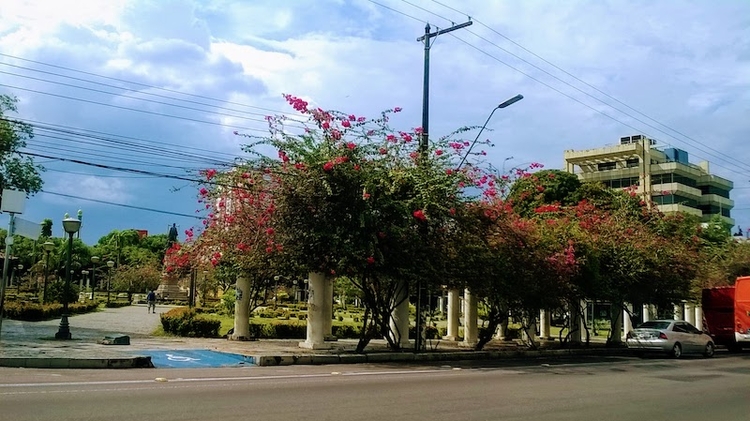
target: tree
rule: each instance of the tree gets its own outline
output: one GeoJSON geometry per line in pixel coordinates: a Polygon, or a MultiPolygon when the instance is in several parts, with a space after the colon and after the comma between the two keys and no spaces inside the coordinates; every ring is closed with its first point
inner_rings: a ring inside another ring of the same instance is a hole
{"type": "Polygon", "coordinates": [[[46,218],[45,218],[41,224],[42,228],[41,233],[41,239],[46,239],[44,240],[51,238],[53,235],[53,223],[52,219],[46,218]]]}
{"type": "Polygon", "coordinates": [[[33,194],[41,190],[43,182],[39,172],[45,171],[42,166],[35,164],[32,157],[22,155],[20,151],[26,146],[26,141],[33,137],[33,129],[29,124],[7,117],[8,112],[14,113],[18,111],[16,105],[18,101],[16,97],[5,95],[0,95],[0,189],[11,189],[23,191],[29,194],[33,194]]]}

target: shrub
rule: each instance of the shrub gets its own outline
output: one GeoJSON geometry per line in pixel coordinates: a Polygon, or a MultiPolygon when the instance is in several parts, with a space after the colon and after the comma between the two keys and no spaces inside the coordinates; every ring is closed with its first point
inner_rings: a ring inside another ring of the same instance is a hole
{"type": "Polygon", "coordinates": [[[332,328],[332,334],[340,339],[358,339],[360,335],[360,327],[351,325],[333,325],[332,328]]]}
{"type": "Polygon", "coordinates": [[[221,304],[224,311],[227,315],[233,316],[235,312],[236,291],[234,289],[230,289],[225,291],[221,299],[221,304]]]}
{"type": "MultiPolygon", "coordinates": [[[[21,302],[7,302],[4,307],[4,313],[6,318],[27,321],[38,321],[56,318],[61,316],[63,306],[58,303],[47,304],[43,305],[35,303],[21,302]]],[[[99,303],[95,300],[94,302],[78,303],[69,304],[68,314],[80,314],[95,311],[98,307],[99,303]]]]}
{"type": "Polygon", "coordinates": [[[212,317],[200,314],[193,309],[182,307],[178,307],[160,315],[161,322],[164,332],[180,336],[189,337],[218,337],[221,321],[212,317]]]}
{"type": "Polygon", "coordinates": [[[127,301],[111,301],[107,303],[105,303],[105,307],[110,308],[119,308],[131,305],[131,303],[127,301]]]}

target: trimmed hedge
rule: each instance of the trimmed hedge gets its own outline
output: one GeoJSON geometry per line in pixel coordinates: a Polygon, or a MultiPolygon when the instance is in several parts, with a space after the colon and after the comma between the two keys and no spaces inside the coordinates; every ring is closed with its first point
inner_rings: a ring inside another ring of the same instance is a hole
{"type": "Polygon", "coordinates": [[[160,317],[164,332],[167,333],[185,337],[218,337],[221,321],[215,318],[201,314],[192,309],[184,307],[180,307],[161,314],[160,317]]]}
{"type": "MultiPolygon", "coordinates": [[[[21,302],[6,302],[4,308],[4,314],[6,318],[25,321],[39,321],[53,319],[62,316],[62,304],[56,303],[42,305],[37,303],[21,302]]],[[[99,302],[95,301],[94,302],[76,303],[69,304],[68,311],[69,314],[81,314],[94,311],[99,307],[99,302]]]]}
{"type": "Polygon", "coordinates": [[[132,304],[128,301],[110,301],[109,303],[105,303],[105,307],[110,308],[119,308],[131,305],[132,304]]]}
{"type": "MultiPolygon", "coordinates": [[[[296,323],[292,322],[282,323],[264,323],[256,324],[251,322],[249,328],[251,337],[261,339],[306,339],[307,326],[306,323],[296,323]]],[[[359,339],[360,326],[343,325],[342,326],[334,325],[332,328],[332,334],[341,339],[359,339]]]]}

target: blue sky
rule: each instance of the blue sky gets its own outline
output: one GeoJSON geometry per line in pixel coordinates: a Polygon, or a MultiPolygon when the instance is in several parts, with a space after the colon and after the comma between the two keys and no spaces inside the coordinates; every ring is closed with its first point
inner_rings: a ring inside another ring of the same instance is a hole
{"type": "Polygon", "coordinates": [[[145,229],[152,233],[166,233],[168,226],[176,222],[182,231],[201,222],[192,217],[198,208],[194,184],[162,175],[192,178],[195,171],[225,163],[240,155],[241,138],[232,135],[233,130],[262,134],[264,115],[291,111],[281,99],[282,92],[300,96],[321,107],[372,117],[385,108],[404,108],[392,125],[405,130],[420,125],[423,47],[415,40],[424,32],[425,21],[442,29],[472,17],[475,25],[438,38],[431,51],[431,133],[434,137],[466,125],[481,125],[496,104],[521,92],[526,99],[496,113],[483,136],[496,144],[487,157],[497,168],[541,162],[548,168],[563,168],[563,150],[593,148],[616,143],[620,136],[640,133],[689,152],[692,162],[711,161],[711,171],[735,181],[733,216],[742,227],[750,227],[750,154],[746,146],[750,123],[750,2],[742,0],[702,1],[632,1],[350,0],[196,1],[90,0],[18,0],[0,2],[0,92],[19,96],[20,118],[42,125],[28,148],[46,168],[44,191],[28,200],[25,218],[34,221],[52,218],[59,236],[63,214],[84,210],[82,239],[91,245],[112,229],[145,229]],[[101,165],[141,171],[137,173],[109,170],[101,165]],[[100,202],[117,203],[161,212],[122,207],[100,202]],[[88,162],[92,165],[61,161],[57,158],[88,162]],[[70,134],[86,130],[87,138],[70,134]]]}

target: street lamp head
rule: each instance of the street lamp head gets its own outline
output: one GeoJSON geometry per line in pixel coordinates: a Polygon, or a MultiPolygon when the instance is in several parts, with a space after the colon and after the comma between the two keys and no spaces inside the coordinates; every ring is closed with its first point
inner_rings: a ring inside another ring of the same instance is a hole
{"type": "Polygon", "coordinates": [[[500,104],[499,104],[497,108],[505,108],[519,101],[524,98],[523,95],[519,94],[511,98],[500,104]]]}
{"type": "Polygon", "coordinates": [[[91,258],[91,262],[95,264],[99,263],[100,259],[100,257],[96,256],[92,256],[91,258]]]}
{"type": "Polygon", "coordinates": [[[113,268],[115,266],[115,262],[111,260],[108,260],[110,261],[106,261],[108,262],[106,263],[109,268],[113,268]]]}
{"type": "Polygon", "coordinates": [[[49,253],[50,252],[55,248],[55,244],[54,243],[50,241],[46,241],[43,245],[44,250],[49,253]]]}
{"type": "Polygon", "coordinates": [[[17,267],[18,270],[22,270],[24,266],[22,264],[18,264],[17,267]]]}
{"type": "Polygon", "coordinates": [[[75,234],[80,229],[81,223],[79,219],[71,217],[66,213],[66,217],[62,220],[63,227],[66,233],[71,234],[75,234]]]}

